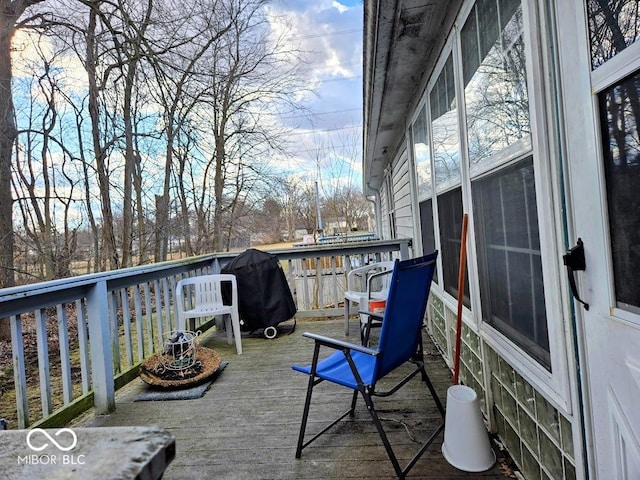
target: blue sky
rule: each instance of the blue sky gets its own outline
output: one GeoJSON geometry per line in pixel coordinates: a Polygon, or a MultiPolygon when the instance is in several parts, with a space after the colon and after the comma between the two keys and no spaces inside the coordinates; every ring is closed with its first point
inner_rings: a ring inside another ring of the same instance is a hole
{"type": "MultiPolygon", "coordinates": [[[[286,30],[282,30],[299,50],[306,52],[305,83],[314,89],[315,95],[305,95],[301,100],[309,115],[288,114],[280,121],[287,127],[292,129],[290,137],[290,156],[269,159],[274,169],[312,181],[319,180],[328,195],[333,187],[350,185],[360,188],[362,183],[361,169],[362,159],[362,38],[363,4],[361,0],[272,0],[268,7],[275,15],[286,18],[286,30]]],[[[86,72],[74,58],[59,57],[57,61],[65,71],[65,82],[72,90],[83,91],[86,72]]],[[[33,78],[22,58],[14,63],[15,81],[33,78]]],[[[28,84],[23,84],[27,96],[36,94],[28,84]]],[[[48,44],[42,44],[46,54],[50,54],[48,44]]],[[[41,61],[33,50],[34,61],[41,61]]],[[[20,45],[28,43],[20,39],[20,45]]]]}
{"type": "Polygon", "coordinates": [[[362,37],[363,5],[362,0],[274,0],[271,6],[273,11],[287,16],[292,38],[307,55],[309,62],[308,81],[314,88],[316,94],[305,98],[304,105],[311,113],[308,118],[297,116],[283,120],[287,125],[295,128],[296,145],[293,149],[294,159],[287,164],[295,173],[311,175],[320,167],[322,180],[326,182],[348,182],[361,187],[362,103],[362,37]]]}

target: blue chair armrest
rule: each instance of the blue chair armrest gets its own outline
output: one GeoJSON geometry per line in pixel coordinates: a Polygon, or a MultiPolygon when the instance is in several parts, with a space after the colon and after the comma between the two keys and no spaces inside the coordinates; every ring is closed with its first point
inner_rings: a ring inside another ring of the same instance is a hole
{"type": "Polygon", "coordinates": [[[375,356],[379,355],[380,351],[358,344],[344,341],[308,332],[304,332],[303,336],[313,339],[318,344],[339,350],[354,350],[370,355],[375,356]]]}

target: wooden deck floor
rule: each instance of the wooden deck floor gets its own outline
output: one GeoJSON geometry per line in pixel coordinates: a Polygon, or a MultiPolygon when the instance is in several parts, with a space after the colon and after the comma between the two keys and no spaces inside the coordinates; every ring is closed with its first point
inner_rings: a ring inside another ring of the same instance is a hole
{"type": "MultiPolygon", "coordinates": [[[[338,425],[303,451],[301,459],[295,459],[295,449],[308,377],[291,370],[291,363],[310,363],[313,342],[301,336],[303,331],[311,331],[338,338],[344,337],[343,320],[299,321],[295,333],[288,335],[284,331],[290,323],[282,324],[281,333],[273,340],[256,337],[243,339],[244,355],[237,356],[221,333],[204,334],[201,344],[216,350],[230,363],[201,399],[133,402],[134,398],[145,388],[139,378],[117,394],[117,412],[108,416],[84,418],[80,426],[158,425],[169,430],[176,437],[177,455],[163,479],[300,479],[395,478],[393,469],[362,401],[359,401],[355,418],[338,425]]],[[[377,407],[401,464],[405,465],[419,447],[410,437],[423,440],[440,419],[423,382],[415,379],[390,398],[378,400],[377,407]]],[[[461,472],[448,464],[440,452],[441,435],[411,470],[409,478],[453,480],[463,478],[504,479],[497,465],[482,474],[461,472]]],[[[308,431],[317,432],[323,420],[332,419],[348,408],[350,392],[322,383],[314,392],[308,431]]],[[[444,403],[451,375],[427,337],[425,346],[429,373],[444,403]]],[[[353,330],[349,338],[357,341],[357,322],[352,322],[353,330]]]]}

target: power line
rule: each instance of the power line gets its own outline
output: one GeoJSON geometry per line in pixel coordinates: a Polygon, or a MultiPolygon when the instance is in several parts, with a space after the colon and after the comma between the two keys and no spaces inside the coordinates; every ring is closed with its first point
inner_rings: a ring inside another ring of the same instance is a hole
{"type": "Polygon", "coordinates": [[[308,35],[293,37],[289,37],[289,40],[310,39],[315,38],[330,37],[335,36],[356,33],[361,33],[364,31],[361,29],[351,29],[348,30],[328,32],[317,34],[308,35]]]}
{"type": "Polygon", "coordinates": [[[326,115],[330,115],[340,113],[345,113],[353,111],[357,111],[361,112],[363,108],[359,107],[358,108],[354,108],[338,110],[331,111],[325,112],[311,112],[307,114],[294,115],[286,116],[280,116],[279,114],[272,112],[266,112],[265,114],[277,116],[282,120],[288,120],[300,118],[305,118],[321,116],[326,115]]]}
{"type": "Polygon", "coordinates": [[[348,69],[351,67],[362,67],[362,61],[355,61],[357,62],[326,64],[327,65],[319,64],[312,64],[308,67],[303,67],[298,69],[298,71],[303,73],[338,69],[348,69]]]}
{"type": "Polygon", "coordinates": [[[319,80],[316,82],[320,83],[324,83],[342,81],[352,80],[362,78],[362,75],[354,75],[356,76],[346,77],[336,78],[323,80],[319,80]]]}
{"type": "Polygon", "coordinates": [[[349,125],[341,127],[333,128],[318,130],[312,130],[300,132],[287,133],[288,136],[299,135],[308,135],[318,133],[330,132],[335,131],[350,129],[357,128],[362,128],[362,124],[357,124],[353,125],[349,125]]]}

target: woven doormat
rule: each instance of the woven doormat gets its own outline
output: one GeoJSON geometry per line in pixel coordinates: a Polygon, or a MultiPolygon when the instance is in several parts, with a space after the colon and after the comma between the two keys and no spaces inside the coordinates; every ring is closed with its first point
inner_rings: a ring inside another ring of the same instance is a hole
{"type": "Polygon", "coordinates": [[[210,379],[196,386],[189,388],[174,390],[162,389],[154,388],[150,386],[145,386],[145,390],[134,398],[133,402],[148,401],[188,400],[200,398],[204,395],[211,385],[218,377],[229,363],[226,361],[222,361],[219,368],[210,379]]]}

